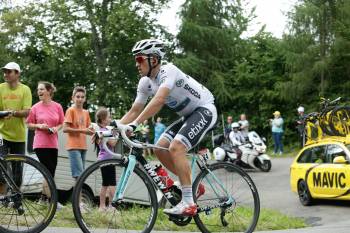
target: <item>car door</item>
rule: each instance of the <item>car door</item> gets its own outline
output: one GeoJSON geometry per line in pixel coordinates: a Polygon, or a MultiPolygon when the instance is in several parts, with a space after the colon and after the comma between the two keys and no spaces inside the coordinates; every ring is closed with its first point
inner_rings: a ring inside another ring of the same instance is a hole
{"type": "Polygon", "coordinates": [[[320,197],[323,195],[325,187],[322,184],[322,175],[326,168],[326,145],[318,145],[314,147],[313,147],[311,151],[311,154],[308,161],[309,165],[310,165],[308,169],[305,173],[305,179],[307,183],[310,192],[313,197],[320,197]]]}
{"type": "Polygon", "coordinates": [[[334,158],[338,156],[343,156],[347,161],[349,158],[347,153],[347,149],[343,145],[339,144],[328,144],[326,152],[326,162],[320,171],[319,170],[320,174],[318,178],[317,182],[322,188],[324,197],[341,199],[350,198],[350,166],[348,163],[344,164],[337,164],[333,163],[334,158]]]}

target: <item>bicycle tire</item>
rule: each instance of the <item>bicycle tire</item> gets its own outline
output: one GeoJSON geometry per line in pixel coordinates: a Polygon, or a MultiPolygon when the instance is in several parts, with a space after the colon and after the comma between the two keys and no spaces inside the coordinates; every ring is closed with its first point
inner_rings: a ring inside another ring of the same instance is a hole
{"type": "Polygon", "coordinates": [[[337,136],[345,136],[350,133],[350,107],[345,106],[342,106],[335,108],[332,112],[330,120],[330,126],[332,130],[335,134],[337,136]],[[341,115],[338,114],[340,113],[341,115]]]}
{"type": "MultiPolygon", "coordinates": [[[[58,196],[55,182],[47,168],[42,164],[34,159],[27,156],[17,155],[5,155],[3,162],[6,163],[10,163],[19,162],[23,163],[23,180],[20,189],[21,197],[18,202],[12,196],[14,191],[9,188],[8,192],[5,196],[9,199],[0,203],[0,213],[2,217],[0,220],[0,232],[7,233],[37,233],[43,231],[51,222],[55,214],[57,206],[57,200],[58,196]],[[43,185],[43,179],[46,180],[48,189],[51,195],[48,201],[43,203],[37,201],[41,195],[41,191],[37,193],[43,185]],[[16,219],[16,225],[11,225],[12,219],[16,219]],[[12,217],[6,217],[6,212],[12,217]],[[30,223],[37,224],[33,226],[29,226],[30,223]],[[21,208],[16,208],[17,203],[21,208]],[[23,224],[27,222],[27,226],[23,224]],[[43,216],[43,219],[38,219],[43,216]],[[19,213],[23,210],[22,214],[19,213]],[[30,214],[36,214],[34,216],[30,214]]],[[[6,167],[11,176],[12,175],[10,166],[6,167]]]]}
{"type": "Polygon", "coordinates": [[[334,109],[334,106],[330,106],[332,107],[328,107],[321,112],[319,118],[319,124],[324,134],[331,136],[336,136],[336,132],[333,131],[330,124],[331,124],[331,121],[330,121],[332,113],[334,109]]]}
{"type": "Polygon", "coordinates": [[[96,213],[98,207],[94,206],[85,206],[80,203],[81,196],[80,195],[83,189],[85,181],[93,176],[97,183],[101,179],[100,168],[110,165],[115,167],[116,171],[117,180],[123,169],[127,167],[127,165],[117,159],[109,159],[96,162],[84,171],[78,179],[73,191],[72,204],[75,218],[81,230],[85,233],[90,233],[95,232],[98,228],[98,232],[102,232],[101,228],[106,228],[107,226],[106,232],[114,232],[113,230],[123,229],[123,232],[128,232],[128,227],[133,228],[129,231],[147,233],[151,232],[156,220],[158,211],[158,205],[156,193],[152,181],[148,175],[136,165],[132,175],[130,173],[130,178],[124,196],[123,200],[118,208],[112,207],[112,211],[100,212],[96,213]],[[136,192],[143,195],[147,192],[148,196],[141,200],[141,198],[137,200],[131,195],[135,195],[136,192]],[[146,215],[144,214],[149,211],[149,216],[143,223],[141,215],[146,215]],[[108,221],[103,226],[99,225],[101,223],[95,219],[97,218],[101,218],[101,220],[108,221]],[[130,210],[133,212],[126,213],[122,213],[130,210]],[[121,229],[121,224],[124,224],[121,229]]]}
{"type": "MultiPolygon", "coordinates": [[[[196,225],[203,233],[218,232],[242,232],[249,233],[253,232],[258,222],[260,211],[260,203],[258,191],[253,181],[247,173],[233,164],[226,162],[219,162],[209,166],[210,173],[208,170],[202,170],[197,176],[194,182],[193,189],[193,194],[195,201],[199,208],[204,208],[208,206],[218,204],[218,200],[220,203],[228,197],[217,197],[220,186],[214,184],[210,180],[211,173],[214,173],[216,176],[221,178],[220,182],[232,182],[232,184],[223,184],[232,197],[233,195],[234,202],[230,208],[225,210],[225,216],[230,215],[225,218],[227,225],[225,226],[219,215],[221,208],[217,208],[208,213],[204,211],[197,214],[194,218],[196,225]],[[197,198],[197,191],[201,183],[205,188],[205,193],[197,198]],[[247,200],[249,194],[252,198],[251,202],[244,201],[247,200]],[[248,221],[247,227],[244,223],[248,221]],[[239,199],[244,197],[244,200],[239,199]],[[243,216],[244,213],[247,217],[243,216]],[[237,188],[236,185],[240,185],[237,188]],[[230,190],[236,188],[236,190],[230,190]],[[243,194],[244,191],[248,191],[243,194]]],[[[221,195],[227,195],[222,193],[221,195]]]]}

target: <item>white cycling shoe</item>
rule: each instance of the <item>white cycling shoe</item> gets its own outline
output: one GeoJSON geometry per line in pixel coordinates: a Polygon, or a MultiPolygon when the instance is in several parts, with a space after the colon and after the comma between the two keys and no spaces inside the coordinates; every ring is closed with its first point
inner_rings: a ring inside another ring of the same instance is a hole
{"type": "Polygon", "coordinates": [[[174,207],[170,209],[165,209],[162,211],[166,214],[171,215],[191,216],[193,216],[197,214],[197,208],[196,204],[191,205],[186,203],[182,201],[174,207]]]}

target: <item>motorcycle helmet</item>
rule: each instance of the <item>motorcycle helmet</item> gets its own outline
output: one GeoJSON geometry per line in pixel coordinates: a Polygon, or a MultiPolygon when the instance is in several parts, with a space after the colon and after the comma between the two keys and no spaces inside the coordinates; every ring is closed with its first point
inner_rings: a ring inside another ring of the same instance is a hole
{"type": "Polygon", "coordinates": [[[225,158],[225,150],[219,147],[218,147],[216,148],[215,148],[213,152],[215,160],[219,161],[223,161],[225,158]]]}
{"type": "Polygon", "coordinates": [[[239,123],[235,122],[234,121],[231,125],[232,129],[239,129],[240,127],[239,123]]]}
{"type": "Polygon", "coordinates": [[[304,107],[300,106],[300,108],[299,106],[297,110],[300,114],[302,112],[303,114],[304,110],[304,107]]]}

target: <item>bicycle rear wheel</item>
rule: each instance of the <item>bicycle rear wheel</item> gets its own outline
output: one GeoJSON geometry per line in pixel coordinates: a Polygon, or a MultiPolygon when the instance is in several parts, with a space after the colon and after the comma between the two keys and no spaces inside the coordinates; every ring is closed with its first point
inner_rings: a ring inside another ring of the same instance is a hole
{"type": "Polygon", "coordinates": [[[111,207],[104,211],[99,209],[99,201],[97,201],[102,185],[102,179],[101,168],[108,167],[114,169],[117,184],[123,171],[128,165],[116,159],[109,159],[97,162],[92,165],[83,172],[77,182],[73,192],[73,210],[76,221],[83,232],[88,233],[98,232],[100,233],[104,232],[108,233],[117,232],[151,232],[157,217],[158,206],[156,194],[152,182],[147,174],[136,165],[134,171],[130,175],[126,190],[123,198],[117,205],[117,207],[111,207]],[[86,188],[86,183],[91,183],[91,180],[95,180],[96,186],[92,188],[91,192],[96,198],[96,203],[85,203],[82,194],[86,188]]]}
{"type": "Polygon", "coordinates": [[[47,169],[39,162],[27,156],[15,155],[4,156],[4,160],[1,161],[6,168],[9,179],[13,180],[13,176],[17,176],[17,182],[19,179],[21,184],[18,191],[13,190],[4,178],[5,174],[1,174],[1,184],[7,186],[7,194],[1,194],[0,209],[0,232],[7,233],[13,233],[17,232],[26,233],[37,233],[42,231],[48,226],[55,214],[57,205],[57,190],[53,178],[47,169]],[[23,171],[21,175],[15,174],[12,171],[12,166],[23,166],[23,171]],[[45,195],[46,199],[42,199],[43,195],[45,195]]]}
{"type": "Polygon", "coordinates": [[[260,212],[260,204],[258,192],[252,180],[248,174],[236,166],[230,163],[216,163],[209,166],[209,170],[202,170],[196,179],[193,186],[194,198],[198,206],[198,213],[194,218],[197,225],[200,230],[205,233],[214,232],[243,232],[248,233],[253,232],[257,224],[260,212]]]}
{"type": "Polygon", "coordinates": [[[342,106],[335,108],[332,112],[330,119],[330,126],[332,130],[335,134],[337,136],[345,136],[350,133],[350,108],[346,106],[342,106]]]}

